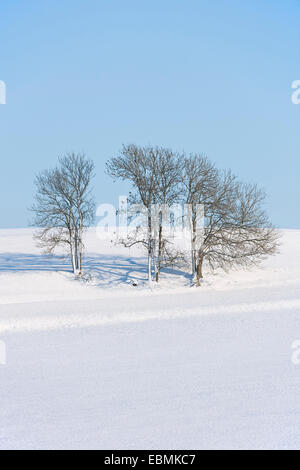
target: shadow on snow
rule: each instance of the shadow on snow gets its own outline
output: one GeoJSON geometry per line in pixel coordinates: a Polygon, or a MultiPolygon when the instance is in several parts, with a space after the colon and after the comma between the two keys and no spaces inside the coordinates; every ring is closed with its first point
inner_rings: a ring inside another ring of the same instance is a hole
{"type": "MultiPolygon", "coordinates": [[[[136,258],[129,258],[125,256],[118,256],[100,255],[86,255],[84,258],[84,271],[85,275],[92,279],[94,285],[105,286],[136,281],[143,283],[147,283],[147,261],[144,257],[136,258]]],[[[61,272],[72,273],[71,265],[68,257],[63,256],[15,253],[2,253],[0,256],[0,272],[61,272]]],[[[186,280],[190,280],[190,275],[186,272],[177,268],[164,268],[163,273],[167,275],[175,275],[184,277],[186,280]]]]}

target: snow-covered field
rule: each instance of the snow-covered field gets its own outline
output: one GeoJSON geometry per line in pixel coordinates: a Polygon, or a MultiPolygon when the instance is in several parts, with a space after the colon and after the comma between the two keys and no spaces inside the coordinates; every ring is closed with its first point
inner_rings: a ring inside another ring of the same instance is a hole
{"type": "Polygon", "coordinates": [[[41,255],[32,242],[32,230],[1,230],[0,235],[0,340],[6,343],[7,363],[0,366],[0,449],[133,449],[290,448],[300,448],[300,367],[291,363],[292,343],[300,337],[300,231],[284,231],[282,239],[281,253],[265,262],[262,268],[246,272],[209,275],[201,288],[190,288],[190,275],[179,269],[165,272],[160,286],[150,289],[146,282],[146,264],[140,252],[120,248],[98,240],[94,230],[88,232],[85,281],[74,280],[67,260],[60,257],[49,258],[41,255]],[[138,287],[132,287],[132,280],[138,280],[138,287]]]}

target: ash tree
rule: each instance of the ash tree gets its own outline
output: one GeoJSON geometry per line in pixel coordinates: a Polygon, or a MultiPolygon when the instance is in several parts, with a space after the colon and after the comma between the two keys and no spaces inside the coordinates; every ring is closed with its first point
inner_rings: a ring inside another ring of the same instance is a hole
{"type": "Polygon", "coordinates": [[[180,184],[182,171],[181,156],[169,149],[165,148],[158,148],[156,158],[154,162],[155,199],[156,204],[155,213],[152,213],[152,220],[154,224],[154,246],[155,254],[154,258],[155,262],[154,266],[156,283],[160,279],[161,268],[176,264],[176,261],[181,261],[183,258],[182,253],[171,244],[170,237],[165,234],[165,230],[169,231],[171,220],[171,215],[169,211],[170,207],[180,202],[178,189],[180,184]]]}
{"type": "Polygon", "coordinates": [[[38,245],[45,253],[52,254],[57,247],[64,247],[70,254],[74,275],[82,275],[82,270],[84,243],[84,231],[93,223],[95,212],[95,203],[91,188],[92,180],[94,176],[94,163],[83,154],[70,153],[59,159],[58,164],[55,168],[41,172],[35,179],[36,192],[33,205],[31,209],[34,214],[33,226],[39,227],[34,235],[38,245]]]}
{"type": "Polygon", "coordinates": [[[188,218],[187,225],[190,236],[191,268],[193,277],[197,276],[198,279],[201,274],[202,266],[198,246],[202,243],[203,231],[197,229],[202,226],[203,221],[199,220],[204,214],[198,208],[203,207],[207,214],[208,210],[212,211],[212,207],[215,200],[215,194],[218,183],[218,171],[205,155],[201,154],[192,154],[184,157],[182,168],[181,189],[182,199],[187,208],[186,218],[188,218]]]}
{"type": "Polygon", "coordinates": [[[123,145],[120,154],[110,160],[106,164],[106,173],[113,178],[114,181],[121,180],[130,182],[132,187],[132,191],[129,195],[128,201],[130,205],[142,205],[146,211],[146,227],[136,227],[141,232],[129,236],[119,241],[129,248],[135,245],[141,245],[147,250],[148,258],[148,279],[150,283],[152,279],[152,266],[154,247],[151,214],[151,206],[155,200],[155,187],[154,166],[153,162],[156,157],[156,153],[150,148],[144,148],[131,144],[129,145],[123,145]]]}
{"type": "Polygon", "coordinates": [[[264,208],[266,196],[264,191],[254,184],[249,184],[239,181],[230,173],[224,173],[219,176],[219,185],[216,192],[213,210],[207,214],[207,227],[201,252],[212,268],[219,267],[226,270],[236,267],[248,268],[256,265],[267,256],[275,254],[278,249],[279,234],[272,225],[264,208]]]}
{"type": "Polygon", "coordinates": [[[196,285],[199,286],[203,277],[203,269],[205,264],[210,266],[213,271],[220,268],[226,271],[238,267],[249,268],[260,263],[264,258],[277,252],[279,235],[271,223],[264,209],[266,194],[254,184],[247,184],[240,181],[229,171],[219,171],[206,158],[190,157],[184,162],[183,184],[187,202],[191,204],[192,218],[191,230],[192,268],[196,285]],[[199,234],[195,228],[197,224],[197,212],[195,208],[197,204],[203,204],[204,210],[204,225],[199,234]]]}
{"type": "Polygon", "coordinates": [[[179,159],[177,154],[166,148],[149,146],[141,147],[132,144],[123,146],[120,154],[107,162],[105,172],[115,180],[130,181],[132,188],[128,201],[131,207],[143,207],[146,222],[145,227],[137,226],[135,231],[119,241],[128,248],[139,244],[147,250],[148,260],[148,279],[151,283],[154,273],[157,283],[160,276],[161,268],[170,264],[175,264],[180,256],[178,250],[171,246],[169,240],[164,235],[164,226],[169,223],[165,218],[167,212],[164,208],[171,205],[178,200],[178,187],[181,178],[180,171],[179,159]]]}

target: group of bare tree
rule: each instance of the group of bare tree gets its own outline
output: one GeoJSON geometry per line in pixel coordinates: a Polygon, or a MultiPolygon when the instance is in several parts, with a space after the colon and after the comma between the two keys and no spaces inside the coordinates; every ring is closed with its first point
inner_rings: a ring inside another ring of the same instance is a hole
{"type": "MultiPolygon", "coordinates": [[[[184,262],[189,262],[196,286],[201,284],[204,265],[209,265],[212,269],[221,268],[225,270],[239,266],[248,267],[256,264],[266,256],[276,253],[278,235],[269,220],[264,209],[265,194],[255,185],[242,183],[229,171],[221,171],[202,154],[185,155],[166,148],[146,146],[124,145],[120,153],[106,163],[106,172],[115,180],[123,180],[129,182],[132,188],[128,201],[129,207],[135,209],[127,213],[128,221],[136,214],[139,207],[145,221],[144,226],[138,225],[119,241],[126,246],[140,245],[146,250],[148,257],[148,281],[159,281],[162,268],[184,262]],[[170,235],[167,229],[185,228],[189,241],[189,250],[182,249],[170,235]],[[170,213],[170,207],[180,208],[177,212],[170,213]]],[[[35,215],[34,225],[39,227],[35,236],[39,245],[48,253],[52,253],[59,246],[67,246],[70,254],[74,273],[79,276],[82,272],[83,242],[84,231],[93,223],[95,212],[95,204],[91,189],[91,183],[94,176],[94,164],[82,154],[69,154],[59,160],[57,167],[43,172],[35,178],[36,189],[35,202],[32,208],[35,215]]]]}
{"type": "MultiPolygon", "coordinates": [[[[255,185],[242,183],[229,171],[221,171],[204,156],[200,154],[187,155],[174,152],[169,149],[158,147],[139,147],[135,145],[125,145],[119,155],[107,162],[106,171],[115,180],[119,179],[131,182],[132,188],[129,201],[133,206],[140,204],[146,208],[148,221],[146,233],[138,225],[135,231],[120,241],[126,246],[140,244],[148,250],[148,276],[150,281],[154,278],[158,282],[162,267],[182,261],[184,254],[169,237],[164,234],[164,217],[171,217],[167,207],[176,204],[189,209],[178,223],[189,227],[190,239],[190,264],[196,286],[201,284],[204,263],[208,264],[212,269],[221,268],[225,270],[239,266],[247,267],[259,263],[264,257],[276,253],[278,234],[270,222],[264,209],[265,193],[255,185]],[[188,223],[184,224],[184,218],[188,218],[188,223]]],[[[175,226],[179,221],[173,220],[175,226]]]]}

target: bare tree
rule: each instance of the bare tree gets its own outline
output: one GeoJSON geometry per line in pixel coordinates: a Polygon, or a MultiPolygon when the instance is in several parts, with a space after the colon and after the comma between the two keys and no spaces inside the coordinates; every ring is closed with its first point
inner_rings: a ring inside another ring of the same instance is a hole
{"type": "Polygon", "coordinates": [[[163,238],[164,214],[164,207],[173,203],[178,197],[178,186],[180,179],[179,158],[175,153],[168,149],[148,146],[144,147],[139,147],[135,145],[123,145],[120,155],[111,159],[106,166],[106,172],[115,180],[120,179],[129,181],[133,187],[129,197],[129,203],[134,206],[139,205],[145,207],[147,220],[146,227],[138,226],[134,234],[129,234],[125,241],[123,238],[121,241],[124,245],[129,247],[139,244],[147,248],[148,258],[148,280],[152,281],[152,270],[154,270],[156,281],[158,281],[162,264],[170,262],[171,257],[173,263],[175,258],[170,245],[167,240],[163,238]]]}
{"type": "Polygon", "coordinates": [[[203,215],[201,211],[202,206],[206,211],[214,205],[215,199],[215,193],[218,183],[218,172],[215,166],[208,159],[204,154],[191,154],[184,158],[182,176],[182,198],[187,208],[188,227],[191,238],[191,257],[192,273],[194,277],[197,272],[201,270],[198,253],[197,246],[200,242],[199,238],[203,235],[202,231],[198,234],[198,229],[200,225],[200,219],[203,215]]]}
{"type": "Polygon", "coordinates": [[[35,217],[32,225],[39,227],[35,235],[38,245],[47,253],[53,253],[58,246],[67,246],[71,257],[73,272],[77,275],[82,274],[82,259],[84,246],[83,239],[85,229],[94,221],[95,207],[94,199],[91,190],[91,182],[94,176],[94,165],[92,161],[87,159],[85,155],[72,153],[60,158],[56,168],[44,171],[37,176],[35,180],[36,190],[35,201],[32,207],[35,217]]]}
{"type": "Polygon", "coordinates": [[[131,144],[129,145],[123,145],[120,155],[111,159],[106,165],[106,171],[108,175],[112,177],[115,181],[119,179],[128,181],[131,183],[133,191],[129,196],[129,204],[141,204],[147,209],[147,214],[146,241],[143,237],[132,241],[128,240],[128,246],[132,246],[136,244],[146,245],[148,254],[148,278],[150,283],[152,279],[153,240],[152,235],[151,210],[151,206],[155,199],[155,185],[154,162],[156,155],[152,148],[148,147],[141,147],[131,144]]]}
{"type": "MultiPolygon", "coordinates": [[[[238,266],[247,267],[258,264],[263,258],[276,252],[278,247],[278,234],[270,222],[264,209],[265,193],[255,185],[241,183],[230,171],[219,172],[205,160],[196,159],[197,167],[201,169],[200,173],[210,177],[204,177],[206,186],[196,185],[189,193],[193,204],[198,203],[204,204],[205,223],[200,238],[192,229],[193,237],[192,249],[194,252],[196,285],[200,285],[203,274],[203,264],[205,260],[213,269],[220,268],[227,270],[238,266]]],[[[185,187],[189,186],[189,172],[184,173],[185,187]]],[[[189,171],[191,167],[191,163],[187,161],[185,166],[189,171]]],[[[197,219],[193,218],[193,226],[197,219]]],[[[192,159],[192,163],[196,161],[192,159]]]]}
{"type": "Polygon", "coordinates": [[[154,243],[158,246],[156,247],[155,276],[156,281],[158,283],[162,266],[170,265],[174,264],[176,258],[182,257],[178,249],[171,246],[170,240],[164,236],[164,227],[170,227],[171,222],[169,208],[180,201],[179,186],[181,181],[182,165],[183,157],[169,149],[163,148],[159,148],[157,152],[157,157],[154,162],[155,188],[156,188],[155,199],[157,205],[155,214],[153,214],[153,220],[155,220],[155,232],[154,243]]]}

